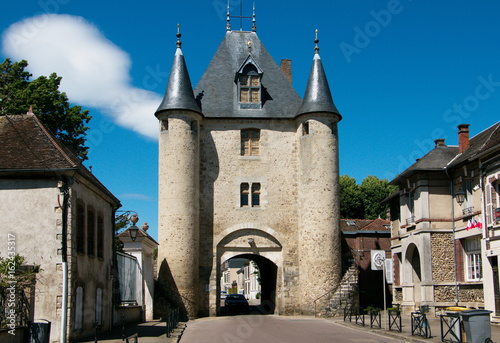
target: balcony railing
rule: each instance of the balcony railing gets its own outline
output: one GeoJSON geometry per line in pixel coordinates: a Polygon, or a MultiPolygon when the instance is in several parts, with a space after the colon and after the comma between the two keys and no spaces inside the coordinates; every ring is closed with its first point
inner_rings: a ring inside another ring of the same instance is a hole
{"type": "Polygon", "coordinates": [[[415,216],[412,216],[406,219],[406,224],[409,225],[415,224],[415,216]]]}
{"type": "Polygon", "coordinates": [[[462,211],[463,216],[469,216],[473,215],[474,209],[474,207],[466,207],[468,208],[464,208],[462,211]]]}

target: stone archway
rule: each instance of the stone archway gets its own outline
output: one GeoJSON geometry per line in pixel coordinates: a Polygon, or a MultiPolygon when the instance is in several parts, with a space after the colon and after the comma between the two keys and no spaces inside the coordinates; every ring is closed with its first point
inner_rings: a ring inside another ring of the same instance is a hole
{"type": "Polygon", "coordinates": [[[421,265],[421,260],[419,250],[415,244],[411,243],[407,248],[406,253],[406,263],[409,268],[406,268],[407,271],[408,269],[407,280],[413,287],[413,301],[415,306],[420,306],[422,299],[422,293],[421,284],[422,280],[421,265]]]}
{"type": "MultiPolygon", "coordinates": [[[[270,314],[279,312],[281,294],[282,262],[282,247],[278,239],[267,230],[262,230],[254,228],[241,229],[233,230],[221,239],[217,245],[217,258],[216,265],[217,267],[216,280],[220,280],[221,276],[220,264],[232,258],[244,258],[254,261],[258,266],[261,273],[262,282],[261,285],[261,313],[270,314]]],[[[215,303],[216,313],[220,315],[220,304],[219,300],[220,288],[219,282],[217,282],[216,292],[212,296],[211,302],[215,303]]]]}

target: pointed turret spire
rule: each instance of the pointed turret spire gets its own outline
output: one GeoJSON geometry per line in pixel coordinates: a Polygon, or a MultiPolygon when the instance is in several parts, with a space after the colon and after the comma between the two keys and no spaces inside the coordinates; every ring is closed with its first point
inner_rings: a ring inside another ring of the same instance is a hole
{"type": "Polygon", "coordinates": [[[299,109],[297,115],[314,112],[324,112],[336,114],[340,116],[340,114],[334,104],[326,76],[319,53],[319,49],[318,45],[319,41],[318,36],[318,30],[316,30],[315,47],[315,54],[313,60],[313,62],[301,107],[299,109]]]}
{"type": "Polygon", "coordinates": [[[181,48],[182,44],[180,40],[181,35],[180,30],[180,26],[178,23],[177,40],[176,45],[177,47],[171,69],[169,78],[164,97],[160,105],[155,114],[158,116],[159,112],[166,110],[189,110],[201,113],[200,108],[195,99],[189,75],[181,48]]]}

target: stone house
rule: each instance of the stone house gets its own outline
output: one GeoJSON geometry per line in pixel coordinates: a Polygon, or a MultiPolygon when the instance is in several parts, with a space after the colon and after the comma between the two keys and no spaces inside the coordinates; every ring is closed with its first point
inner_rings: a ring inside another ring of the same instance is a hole
{"type": "MultiPolygon", "coordinates": [[[[84,167],[79,159],[59,142],[43,125],[35,115],[29,113],[25,115],[0,116],[0,211],[2,215],[2,234],[11,236],[15,247],[15,253],[25,257],[28,263],[41,266],[36,278],[33,319],[44,319],[51,321],[50,342],[58,342],[61,337],[73,339],[94,334],[96,321],[101,330],[111,329],[113,304],[112,283],[114,211],[120,206],[119,200],[84,167]]],[[[0,255],[5,258],[7,251],[1,248],[0,255]]]]}
{"type": "Polygon", "coordinates": [[[492,161],[498,158],[500,122],[470,138],[468,124],[458,125],[458,146],[446,146],[444,139],[437,139],[433,149],[390,182],[399,187],[399,191],[385,199],[390,205],[390,214],[392,226],[392,251],[394,263],[394,302],[400,304],[405,312],[413,310],[418,306],[425,304],[437,310],[445,307],[458,305],[479,308],[491,306],[485,301],[484,283],[486,289],[493,290],[493,283],[491,279],[487,281],[484,275],[493,274],[496,254],[493,250],[489,264],[483,256],[487,242],[494,241],[493,202],[485,202],[485,162],[491,169],[492,161]],[[485,226],[485,215],[489,214],[490,218],[485,226]]]}
{"type": "MultiPolygon", "coordinates": [[[[377,218],[379,219],[341,219],[340,224],[342,235],[342,252],[343,268],[346,272],[353,264],[358,271],[357,284],[358,300],[357,305],[361,308],[372,306],[380,308],[384,308],[383,299],[383,278],[382,271],[371,269],[371,250],[385,250],[387,259],[391,259],[391,236],[390,221],[385,219],[377,218]]],[[[386,282],[387,299],[390,299],[390,294],[391,290],[386,282]]]]}
{"type": "Polygon", "coordinates": [[[262,275],[261,300],[271,314],[313,314],[315,299],[335,288],[340,281],[341,269],[339,216],[338,123],[342,117],[333,102],[317,43],[315,50],[311,41],[312,66],[303,100],[292,87],[291,61],[284,59],[279,67],[257,35],[255,24],[250,31],[232,31],[229,19],[226,34],[193,92],[181,46],[180,33],[168,83],[163,100],[155,114],[159,121],[159,280],[169,292],[170,299],[180,307],[182,315],[190,317],[217,315],[220,311],[220,293],[221,263],[235,257],[255,260],[262,275]]]}

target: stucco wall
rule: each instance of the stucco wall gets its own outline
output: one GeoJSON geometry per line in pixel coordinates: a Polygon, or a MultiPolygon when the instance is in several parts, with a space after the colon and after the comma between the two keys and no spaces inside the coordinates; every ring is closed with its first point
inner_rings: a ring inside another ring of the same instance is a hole
{"type": "MultiPolygon", "coordinates": [[[[40,271],[37,276],[36,284],[34,320],[42,318],[51,321],[51,342],[58,341],[60,336],[60,329],[62,298],[62,257],[61,253],[62,225],[62,211],[60,207],[62,200],[58,187],[58,179],[25,180],[0,180],[0,202],[2,206],[3,226],[8,229],[3,232],[15,234],[16,253],[26,258],[26,263],[40,265],[40,271]]],[[[78,190],[78,196],[87,204],[91,204],[104,218],[104,258],[90,257],[83,255],[71,258],[71,251],[75,252],[73,243],[68,238],[69,300],[70,307],[67,333],[70,337],[75,336],[88,335],[92,333],[95,317],[95,292],[97,287],[103,288],[103,315],[104,325],[109,327],[111,315],[111,296],[110,277],[111,247],[113,234],[111,220],[111,207],[105,200],[79,182],[75,182],[71,191],[70,212],[68,216],[68,237],[74,237],[72,230],[76,201],[73,190],[78,190]],[[85,287],[83,308],[84,330],[78,333],[74,331],[74,292],[77,283],[85,287]]],[[[6,249],[0,249],[0,256],[5,257],[6,249]]]]}

